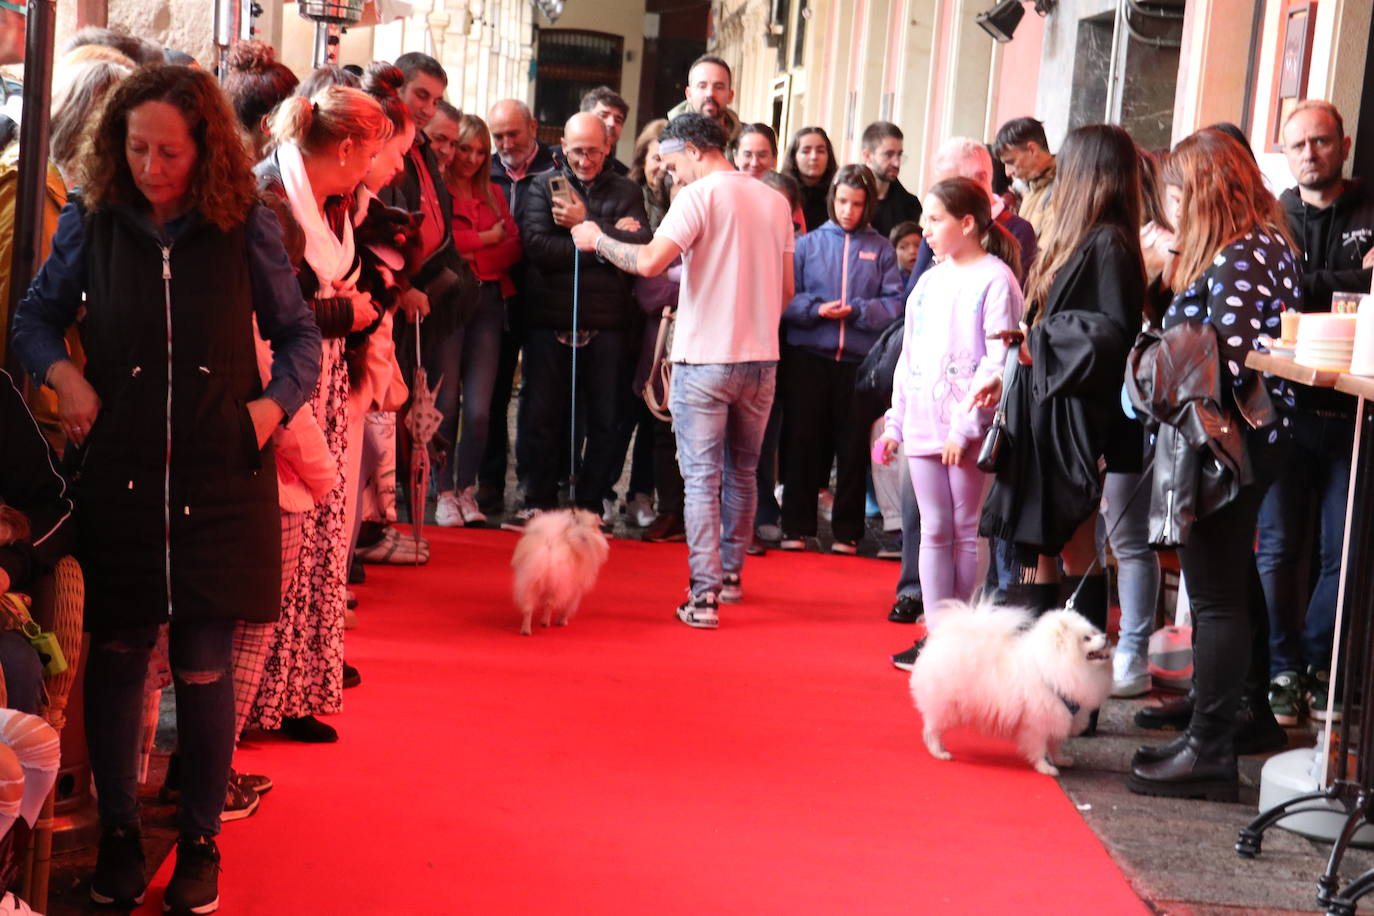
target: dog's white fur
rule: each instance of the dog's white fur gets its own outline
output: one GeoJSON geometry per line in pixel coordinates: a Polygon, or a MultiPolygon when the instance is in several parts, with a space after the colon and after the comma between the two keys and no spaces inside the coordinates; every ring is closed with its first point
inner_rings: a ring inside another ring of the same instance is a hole
{"type": "Polygon", "coordinates": [[[1099,708],[1110,693],[1112,682],[1107,637],[1078,613],[1068,610],[1052,610],[1035,620],[1026,610],[950,601],[942,604],[937,621],[915,663],[909,683],[913,698],[924,722],[924,741],[931,754],[942,761],[952,759],[940,740],[945,731],[965,725],[987,735],[1015,739],[1023,755],[1040,774],[1058,775],[1057,766],[1072,766],[1072,759],[1060,751],[1061,741],[1084,730],[1091,711],[1099,708]],[[1079,705],[1074,715],[1065,700],[1079,705]]]}
{"type": "Polygon", "coordinates": [[[608,558],[609,544],[600,529],[600,520],[595,514],[583,509],[544,511],[528,521],[512,557],[514,598],[522,613],[521,634],[532,634],[532,619],[536,612],[542,614],[541,625],[548,628],[556,611],[558,625],[565,626],[576,611],[583,598],[596,582],[600,569],[608,558]]]}

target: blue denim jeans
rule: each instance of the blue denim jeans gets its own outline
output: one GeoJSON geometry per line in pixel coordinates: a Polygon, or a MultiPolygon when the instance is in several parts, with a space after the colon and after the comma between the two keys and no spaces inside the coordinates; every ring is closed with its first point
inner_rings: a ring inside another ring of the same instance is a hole
{"type": "Polygon", "coordinates": [[[501,341],[505,306],[496,283],[483,283],[479,288],[479,300],[467,324],[456,327],[448,338],[438,343],[427,368],[430,385],[437,384],[442,375],[443,384],[436,399],[436,406],[443,418],[437,433],[441,439],[453,445],[446,450],[444,460],[437,470],[437,487],[439,491],[468,488],[476,483],[479,465],[485,449],[498,364],[501,354],[501,341]]]}
{"type": "Polygon", "coordinates": [[[684,509],[692,594],[720,593],[724,571],[737,572],[742,568],[746,548],[751,541],[757,496],[756,472],[765,429],[777,386],[775,361],[726,364],[676,364],[673,369],[670,404],[685,492],[684,509]]]}
{"type": "MultiPolygon", "coordinates": [[[[218,835],[235,739],[234,683],[230,673],[236,620],[175,620],[169,628],[169,654],[176,695],[178,748],[181,759],[181,801],[176,821],[182,834],[218,835]]],[[[84,688],[86,734],[101,823],[108,827],[133,825],[139,821],[137,789],[145,677],[152,648],[157,638],[157,625],[92,632],[84,688]]]]}
{"type": "Polygon", "coordinates": [[[1158,557],[1148,544],[1148,526],[1151,494],[1149,482],[1139,485],[1143,474],[1110,472],[1105,477],[1104,489],[1106,529],[1110,537],[1112,551],[1117,560],[1118,594],[1121,610],[1119,638],[1116,653],[1143,658],[1147,652],[1160,588],[1160,569],[1158,557]]]}
{"type": "Polygon", "coordinates": [[[1298,412],[1292,416],[1293,446],[1260,508],[1256,562],[1268,609],[1270,636],[1270,675],[1287,670],[1303,671],[1308,664],[1324,670],[1330,667],[1344,530],[1353,433],[1353,420],[1298,412]],[[1309,595],[1306,579],[1301,577],[1303,553],[1310,548],[1306,534],[1314,507],[1318,517],[1317,579],[1309,595]]]}

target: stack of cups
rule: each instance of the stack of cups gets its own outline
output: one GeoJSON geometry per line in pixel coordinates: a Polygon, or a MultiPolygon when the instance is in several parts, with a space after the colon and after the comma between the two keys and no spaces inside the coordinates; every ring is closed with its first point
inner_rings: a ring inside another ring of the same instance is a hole
{"type": "Polygon", "coordinates": [[[1374,376],[1374,296],[1366,295],[1362,299],[1357,312],[1356,326],[1350,372],[1362,376],[1374,376]]]}

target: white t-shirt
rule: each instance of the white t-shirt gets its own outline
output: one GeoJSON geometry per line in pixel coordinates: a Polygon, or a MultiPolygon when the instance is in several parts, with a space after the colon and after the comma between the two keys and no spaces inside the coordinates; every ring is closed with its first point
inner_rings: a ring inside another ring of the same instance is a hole
{"type": "Polygon", "coordinates": [[[695,364],[720,364],[777,360],[779,355],[779,325],[783,306],[783,256],[794,249],[791,215],[784,195],[744,173],[721,170],[683,186],[656,233],[673,241],[683,252],[683,272],[670,361],[695,364]]]}

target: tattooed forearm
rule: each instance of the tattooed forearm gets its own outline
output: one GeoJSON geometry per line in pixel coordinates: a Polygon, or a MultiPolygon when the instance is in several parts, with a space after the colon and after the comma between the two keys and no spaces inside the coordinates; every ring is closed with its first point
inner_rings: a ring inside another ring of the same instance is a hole
{"type": "Polygon", "coordinates": [[[633,274],[638,274],[638,256],[644,246],[617,241],[606,235],[602,235],[596,242],[596,253],[605,260],[624,271],[633,274]]]}

